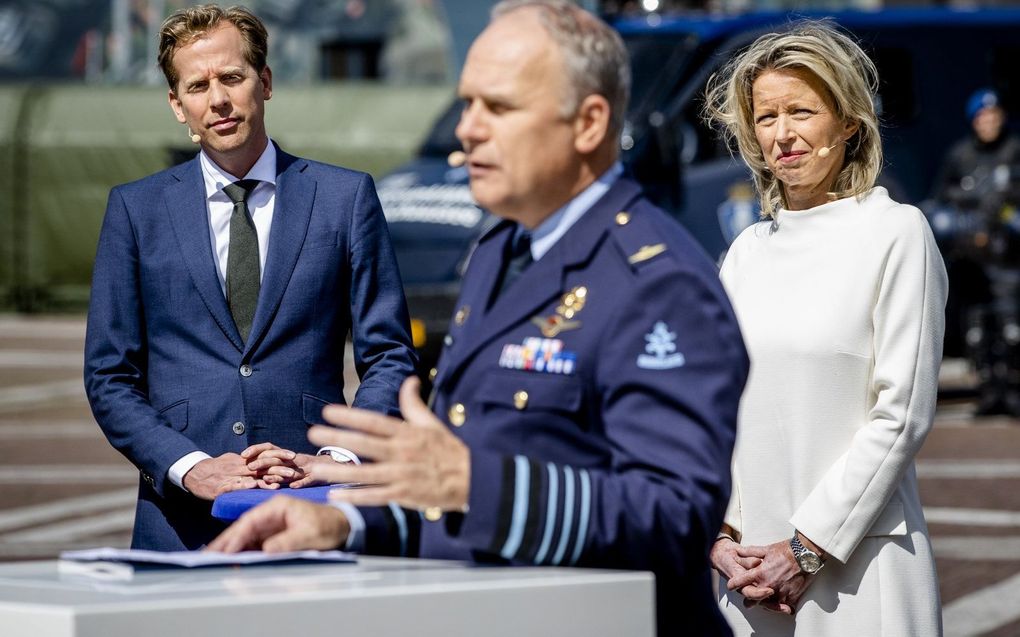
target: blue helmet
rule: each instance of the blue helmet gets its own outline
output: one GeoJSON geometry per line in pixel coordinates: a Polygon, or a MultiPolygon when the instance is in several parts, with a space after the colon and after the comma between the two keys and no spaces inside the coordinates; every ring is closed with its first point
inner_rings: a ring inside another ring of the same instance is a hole
{"type": "Polygon", "coordinates": [[[994,90],[990,88],[983,88],[974,92],[967,101],[966,106],[966,111],[967,121],[971,122],[982,109],[991,107],[1000,106],[1000,99],[998,93],[994,90]]]}

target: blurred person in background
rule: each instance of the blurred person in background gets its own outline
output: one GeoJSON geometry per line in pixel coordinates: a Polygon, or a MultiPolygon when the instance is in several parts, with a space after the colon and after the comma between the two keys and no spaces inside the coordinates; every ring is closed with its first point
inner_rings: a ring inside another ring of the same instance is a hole
{"type": "Polygon", "coordinates": [[[883,160],[873,98],[878,82],[876,68],[854,41],[828,24],[806,22],[759,38],[709,83],[706,116],[723,128],[753,172],[764,218],[738,236],[725,257],[721,275],[735,308],[751,359],[752,370],[741,405],[734,463],[734,488],[724,526],[711,551],[711,561],[721,575],[719,602],[736,635],[783,636],[869,635],[930,637],[941,634],[941,613],[935,566],[917,488],[914,459],[933,423],[941,353],[947,276],[927,222],[918,209],[892,201],[884,188],[874,186],[883,160]]]}
{"type": "Polygon", "coordinates": [[[352,332],[355,362],[361,381],[354,404],[366,409],[397,414],[397,393],[402,381],[415,370],[403,290],[373,182],[368,175],[289,156],[267,137],[264,119],[265,102],[272,97],[272,72],[266,63],[267,33],[260,20],[244,8],[203,5],[182,9],[163,22],[158,60],[169,84],[169,106],[201,150],[195,159],[111,191],[95,261],[85,351],[85,386],[95,418],[111,443],[141,471],[132,547],[159,550],[196,549],[215,537],[226,525],[210,516],[212,500],[225,491],[307,482],[307,469],[316,462],[332,462],[331,456],[316,456],[306,437],[308,425],[319,421],[323,405],[342,401],[344,348],[348,331],[352,332]]]}
{"type": "Polygon", "coordinates": [[[965,327],[966,352],[978,374],[980,397],[976,410],[977,415],[1005,414],[1020,418],[1020,214],[1020,138],[1009,134],[1007,114],[996,91],[984,87],[968,98],[965,111],[973,132],[950,149],[936,185],[936,206],[931,211],[932,225],[950,262],[952,296],[950,321],[963,320],[965,327]],[[979,295],[986,287],[987,295],[979,295]]]}
{"type": "MultiPolygon", "coordinates": [[[[424,514],[410,516],[403,530],[367,525],[364,541],[403,532],[410,555],[496,564],[574,566],[652,570],[655,574],[660,635],[730,635],[713,597],[708,554],[729,497],[731,448],[747,362],[737,324],[712,262],[677,222],[651,203],[619,163],[619,135],[627,103],[630,75],[626,49],[615,30],[569,1],[524,1],[497,4],[492,22],[472,45],[457,89],[464,107],[456,133],[464,148],[473,198],[503,220],[479,240],[466,270],[458,306],[437,371],[431,410],[419,399],[416,380],[408,381],[400,394],[403,420],[338,406],[325,409],[324,419],[343,428],[315,427],[309,435],[318,444],[338,445],[375,461],[364,465],[316,465],[312,474],[332,482],[368,484],[363,488],[332,491],[333,501],[376,506],[392,502],[424,514]]],[[[209,547],[216,550],[350,547],[349,515],[334,508],[279,497],[247,513],[209,547]]]]}

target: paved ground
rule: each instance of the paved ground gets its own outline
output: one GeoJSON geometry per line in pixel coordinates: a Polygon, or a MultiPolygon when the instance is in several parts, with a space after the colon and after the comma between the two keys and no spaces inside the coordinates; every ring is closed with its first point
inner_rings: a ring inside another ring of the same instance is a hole
{"type": "MultiPolygon", "coordinates": [[[[82,389],[81,374],[84,325],[82,318],[0,317],[0,561],[51,558],[64,549],[128,544],[137,474],[133,467],[110,448],[92,419],[82,389]]],[[[1020,635],[1020,422],[1004,418],[972,418],[966,390],[973,381],[961,361],[949,361],[944,365],[942,385],[948,398],[941,400],[935,428],[921,453],[918,464],[922,498],[933,536],[941,582],[947,635],[983,635],[1001,637],[1020,635]]]]}

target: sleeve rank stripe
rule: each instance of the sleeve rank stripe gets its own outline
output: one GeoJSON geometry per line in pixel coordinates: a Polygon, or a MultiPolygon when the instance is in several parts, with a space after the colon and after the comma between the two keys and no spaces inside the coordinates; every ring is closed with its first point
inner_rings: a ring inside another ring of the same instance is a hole
{"type": "Polygon", "coordinates": [[[500,498],[496,531],[489,549],[491,553],[499,553],[506,542],[509,533],[514,494],[513,480],[514,472],[514,458],[505,455],[502,460],[502,477],[500,498]]]}
{"type": "Polygon", "coordinates": [[[548,553],[551,544],[553,532],[556,522],[558,491],[558,472],[556,466],[551,463],[547,463],[546,467],[548,476],[548,485],[547,508],[544,531],[542,541],[538,552],[534,560],[535,564],[540,564],[544,562],[548,553]]]}
{"type": "Polygon", "coordinates": [[[572,469],[568,466],[564,466],[564,493],[563,516],[563,524],[557,549],[552,562],[555,565],[559,565],[562,561],[565,554],[571,531],[573,522],[574,496],[574,474],[572,469]]]}
{"type": "Polygon", "coordinates": [[[581,485],[580,506],[581,506],[578,526],[578,530],[573,553],[570,564],[575,564],[580,557],[584,545],[589,523],[591,499],[591,491],[590,476],[586,470],[582,469],[579,472],[581,485]]]}
{"type": "Polygon", "coordinates": [[[407,548],[408,542],[408,524],[403,509],[392,502],[387,505],[391,512],[396,525],[399,539],[400,549],[399,556],[408,556],[407,548]]]}
{"type": "Polygon", "coordinates": [[[538,531],[541,518],[541,509],[543,486],[541,464],[528,459],[530,488],[528,501],[529,505],[522,543],[515,558],[522,560],[530,560],[535,553],[538,540],[538,531]]]}
{"type": "Polygon", "coordinates": [[[514,476],[515,480],[512,515],[509,534],[500,554],[504,559],[513,559],[520,547],[523,536],[529,505],[530,462],[523,456],[514,456],[514,476]]]}

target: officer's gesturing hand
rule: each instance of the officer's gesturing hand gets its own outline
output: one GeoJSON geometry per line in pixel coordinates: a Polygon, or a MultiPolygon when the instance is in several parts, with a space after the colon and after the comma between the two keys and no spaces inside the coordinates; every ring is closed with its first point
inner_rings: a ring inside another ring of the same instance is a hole
{"type": "Polygon", "coordinates": [[[345,429],[317,426],[310,429],[309,440],[318,446],[340,446],[373,461],[362,465],[336,464],[312,466],[312,474],[315,479],[329,483],[359,483],[366,486],[355,489],[336,489],[330,492],[330,500],[366,506],[378,506],[393,502],[401,506],[414,509],[437,507],[444,511],[463,511],[468,501],[470,473],[470,454],[468,449],[428,408],[419,396],[419,380],[411,376],[402,385],[398,401],[404,421],[373,412],[333,405],[322,410],[325,421],[345,429]]]}

